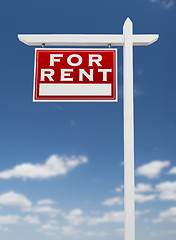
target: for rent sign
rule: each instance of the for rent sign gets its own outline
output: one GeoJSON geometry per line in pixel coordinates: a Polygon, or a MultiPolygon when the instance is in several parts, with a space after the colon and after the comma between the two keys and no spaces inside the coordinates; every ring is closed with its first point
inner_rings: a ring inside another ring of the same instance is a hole
{"type": "Polygon", "coordinates": [[[35,50],[35,62],[34,85],[34,95],[33,100],[38,102],[39,101],[113,101],[113,102],[117,101],[117,50],[115,49],[42,49],[40,48],[35,50]]]}

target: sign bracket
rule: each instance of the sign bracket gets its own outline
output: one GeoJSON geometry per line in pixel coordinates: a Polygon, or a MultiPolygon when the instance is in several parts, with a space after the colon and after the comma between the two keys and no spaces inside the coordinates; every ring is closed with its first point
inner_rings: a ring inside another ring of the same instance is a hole
{"type": "MultiPolygon", "coordinates": [[[[97,35],[81,34],[43,34],[37,35],[39,34],[32,35],[34,34],[19,34],[18,37],[20,41],[29,46],[41,46],[43,42],[47,46],[107,46],[107,44],[111,44],[111,46],[123,46],[124,44],[124,35],[120,35],[115,34],[111,35],[107,34],[108,35],[102,34],[97,35]]],[[[133,45],[136,46],[147,46],[153,43],[158,39],[159,35],[157,34],[150,34],[143,35],[133,34],[133,45]]]]}

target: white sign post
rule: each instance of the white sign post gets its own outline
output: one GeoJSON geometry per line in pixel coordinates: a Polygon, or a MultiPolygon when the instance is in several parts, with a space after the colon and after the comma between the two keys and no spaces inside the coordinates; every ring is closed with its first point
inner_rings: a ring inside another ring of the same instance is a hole
{"type": "Polygon", "coordinates": [[[128,18],[124,24],[123,31],[124,36],[123,59],[123,75],[124,79],[123,80],[123,94],[124,116],[124,210],[125,208],[124,215],[125,220],[124,223],[125,230],[124,232],[125,236],[125,240],[135,240],[135,200],[134,196],[135,192],[134,175],[134,123],[133,100],[133,28],[132,23],[128,18]]]}
{"type": "Polygon", "coordinates": [[[145,35],[137,35],[133,34],[133,25],[130,19],[128,17],[124,24],[123,29],[123,35],[87,35],[89,34],[81,35],[74,35],[68,34],[62,35],[58,34],[52,35],[18,35],[20,41],[30,46],[97,46],[123,46],[123,77],[124,75],[123,84],[123,91],[124,113],[124,211],[125,215],[124,222],[124,240],[135,240],[135,201],[134,166],[134,123],[133,100],[133,46],[145,46],[149,45],[153,43],[158,40],[159,34],[145,35]]]}

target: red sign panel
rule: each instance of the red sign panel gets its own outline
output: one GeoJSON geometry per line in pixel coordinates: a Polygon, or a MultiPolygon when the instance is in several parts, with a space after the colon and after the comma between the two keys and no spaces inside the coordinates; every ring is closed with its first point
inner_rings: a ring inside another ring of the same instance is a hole
{"type": "Polygon", "coordinates": [[[55,101],[53,102],[62,101],[109,101],[113,102],[117,101],[117,49],[47,49],[40,49],[35,50],[35,62],[34,85],[34,92],[33,101],[37,102],[44,101],[55,101]]]}

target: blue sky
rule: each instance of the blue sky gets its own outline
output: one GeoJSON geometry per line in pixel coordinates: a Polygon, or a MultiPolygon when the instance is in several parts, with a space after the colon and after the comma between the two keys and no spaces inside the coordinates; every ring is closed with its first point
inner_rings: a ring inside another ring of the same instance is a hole
{"type": "Polygon", "coordinates": [[[136,239],[164,240],[168,238],[174,240],[176,236],[175,226],[176,222],[176,150],[175,145],[176,141],[175,58],[176,49],[175,45],[176,37],[174,26],[176,19],[175,8],[176,0],[169,0],[113,1],[95,0],[37,1],[8,0],[1,3],[0,14],[1,29],[0,62],[1,82],[0,109],[0,239],[9,240],[16,239],[20,240],[33,238],[39,240],[52,239],[97,239],[123,240],[123,133],[122,72],[122,47],[118,48],[119,103],[32,103],[34,47],[29,47],[18,41],[17,34],[63,33],[121,34],[125,18],[130,17],[134,24],[134,33],[141,34],[160,33],[159,41],[149,47],[134,47],[135,141],[136,195],[136,239]]]}

